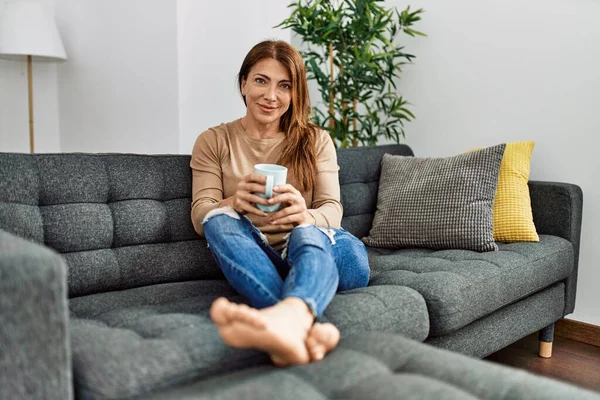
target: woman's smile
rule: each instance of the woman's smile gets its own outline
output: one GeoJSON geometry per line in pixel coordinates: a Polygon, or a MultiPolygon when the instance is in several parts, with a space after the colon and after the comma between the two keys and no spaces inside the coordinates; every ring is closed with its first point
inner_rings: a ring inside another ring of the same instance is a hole
{"type": "Polygon", "coordinates": [[[259,104],[259,108],[264,112],[267,113],[271,113],[277,110],[279,108],[276,106],[269,106],[261,104],[259,104]]]}

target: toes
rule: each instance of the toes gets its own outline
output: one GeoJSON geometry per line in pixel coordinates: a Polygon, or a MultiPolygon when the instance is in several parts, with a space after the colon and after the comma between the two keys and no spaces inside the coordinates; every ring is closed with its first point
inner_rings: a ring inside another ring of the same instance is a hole
{"type": "Polygon", "coordinates": [[[232,320],[239,321],[244,321],[243,314],[243,306],[245,305],[239,304],[232,304],[232,305],[229,312],[230,312],[230,316],[232,320]]]}
{"type": "Polygon", "coordinates": [[[237,319],[244,322],[248,322],[252,319],[251,312],[251,308],[244,304],[239,304],[236,306],[235,315],[236,319],[237,319]]]}
{"type": "Polygon", "coordinates": [[[312,361],[319,361],[323,359],[326,353],[336,347],[339,341],[340,335],[339,330],[333,325],[329,323],[315,323],[311,329],[308,337],[306,341],[306,347],[310,354],[312,361]]]}
{"type": "Polygon", "coordinates": [[[288,362],[282,358],[276,355],[271,355],[270,357],[272,361],[276,366],[283,367],[289,365],[289,362],[288,362]]]}
{"type": "Polygon", "coordinates": [[[307,349],[310,355],[310,357],[312,361],[319,361],[323,359],[326,351],[326,349],[323,345],[319,344],[315,344],[311,346],[307,345],[307,349]]]}
{"type": "Polygon", "coordinates": [[[220,297],[214,301],[211,306],[210,311],[210,316],[213,322],[218,325],[223,325],[229,323],[229,319],[228,310],[230,302],[224,297],[220,297]]]}
{"type": "Polygon", "coordinates": [[[319,345],[319,343],[317,339],[312,333],[312,331],[309,331],[308,336],[306,340],[306,347],[310,349],[318,345],[319,345]]]}
{"type": "Polygon", "coordinates": [[[229,300],[225,299],[226,303],[224,301],[223,312],[229,322],[233,321],[235,318],[235,312],[237,305],[229,300]]]}
{"type": "Polygon", "coordinates": [[[311,359],[314,361],[320,361],[324,358],[325,352],[321,349],[317,350],[316,350],[311,353],[311,359]]]}
{"type": "Polygon", "coordinates": [[[325,323],[321,324],[318,324],[318,326],[315,326],[315,330],[314,334],[318,341],[325,346],[327,350],[331,350],[338,344],[340,337],[340,333],[338,329],[333,324],[329,323],[325,323]]]}
{"type": "Polygon", "coordinates": [[[266,327],[266,324],[262,315],[258,310],[254,309],[250,309],[247,315],[248,317],[248,323],[250,324],[256,328],[261,329],[266,327]]]}
{"type": "Polygon", "coordinates": [[[232,313],[232,319],[248,324],[256,328],[260,329],[265,327],[266,325],[262,316],[258,310],[250,307],[244,304],[236,304],[232,313]]]}

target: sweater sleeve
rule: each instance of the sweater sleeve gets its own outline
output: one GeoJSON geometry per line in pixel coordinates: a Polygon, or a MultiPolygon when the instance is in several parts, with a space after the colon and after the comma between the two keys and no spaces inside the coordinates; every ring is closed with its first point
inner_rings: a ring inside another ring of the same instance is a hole
{"type": "Polygon", "coordinates": [[[199,135],[194,145],[191,158],[190,165],[192,172],[192,196],[191,217],[194,228],[198,234],[203,235],[204,233],[202,223],[207,213],[212,210],[218,208],[221,200],[223,200],[223,191],[222,172],[218,147],[217,134],[212,130],[208,130],[199,135]]]}
{"type": "Polygon", "coordinates": [[[343,213],[342,205],[340,201],[339,168],[337,161],[337,154],[332,140],[327,132],[321,131],[317,146],[317,158],[318,172],[315,186],[313,190],[313,195],[311,207],[308,211],[314,218],[316,226],[337,228],[341,228],[341,221],[343,213]]]}

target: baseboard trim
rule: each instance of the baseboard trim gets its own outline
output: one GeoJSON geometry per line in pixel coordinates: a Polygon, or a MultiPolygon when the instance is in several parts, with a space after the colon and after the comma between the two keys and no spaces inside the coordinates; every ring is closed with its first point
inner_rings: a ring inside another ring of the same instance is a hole
{"type": "Polygon", "coordinates": [[[567,319],[561,319],[555,323],[555,335],[581,342],[600,347],[600,326],[590,324],[583,322],[567,319]]]}

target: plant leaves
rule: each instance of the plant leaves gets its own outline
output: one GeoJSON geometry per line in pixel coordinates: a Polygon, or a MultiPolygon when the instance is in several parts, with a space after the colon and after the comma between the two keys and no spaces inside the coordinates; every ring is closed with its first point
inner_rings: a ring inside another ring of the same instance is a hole
{"type": "Polygon", "coordinates": [[[410,5],[401,11],[394,7],[386,7],[384,0],[295,0],[289,6],[291,15],[276,26],[291,30],[300,37],[307,50],[302,52],[306,68],[307,78],[317,82],[322,101],[313,108],[313,121],[328,132],[338,146],[365,145],[375,145],[381,136],[398,142],[404,135],[404,123],[415,118],[414,113],[408,108],[409,104],[400,94],[397,86],[402,72],[402,66],[413,62],[415,56],[406,52],[398,37],[401,33],[412,37],[428,35],[413,28],[415,23],[421,20],[424,9],[411,10],[410,5]],[[333,82],[334,96],[334,127],[330,126],[329,104],[330,96],[329,44],[334,48],[335,73],[333,82]],[[355,110],[354,101],[358,104],[355,110]],[[356,131],[353,127],[356,120],[356,131]]]}

